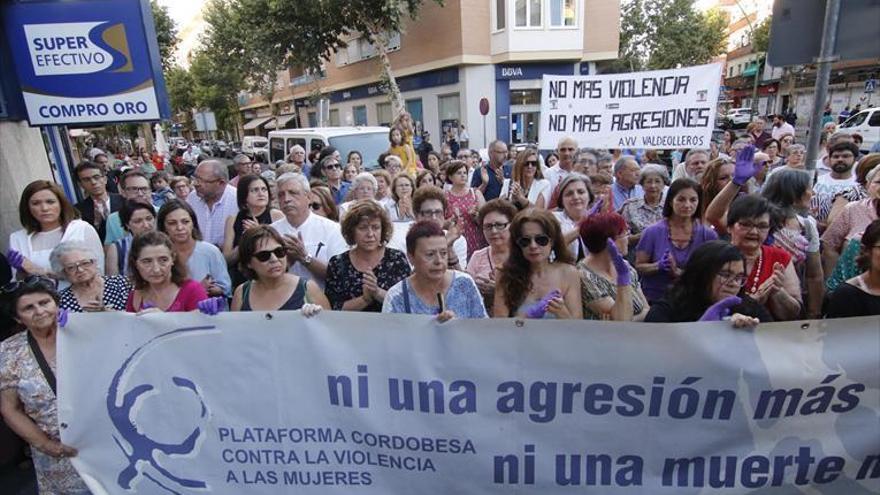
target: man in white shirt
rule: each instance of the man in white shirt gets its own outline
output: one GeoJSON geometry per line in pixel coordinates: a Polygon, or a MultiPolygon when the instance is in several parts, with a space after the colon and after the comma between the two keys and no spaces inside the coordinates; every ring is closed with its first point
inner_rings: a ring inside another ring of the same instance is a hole
{"type": "Polygon", "coordinates": [[[289,272],[309,280],[313,280],[323,288],[326,277],[327,265],[331,257],[345,252],[348,247],[341,233],[339,224],[331,220],[312,213],[309,204],[310,185],[307,178],[301,174],[286,173],[277,178],[276,183],[279,206],[286,217],[273,223],[272,227],[284,238],[290,264],[289,272]]]}
{"type": "Polygon", "coordinates": [[[558,163],[551,167],[546,171],[545,178],[551,183],[551,190],[555,190],[560,181],[564,178],[571,172],[574,165],[574,160],[578,147],[577,141],[570,137],[564,137],[557,143],[557,153],[559,157],[558,163]]]}
{"type": "Polygon", "coordinates": [[[781,114],[773,116],[773,124],[771,132],[772,139],[779,140],[785,135],[790,135],[795,136],[795,130],[793,126],[787,122],[781,114]]]}
{"type": "Polygon", "coordinates": [[[224,240],[226,219],[231,216],[236,216],[239,210],[237,199],[236,189],[228,184],[228,168],[217,160],[205,160],[198,165],[193,176],[193,183],[195,190],[188,195],[187,201],[194,211],[198,221],[199,228],[203,236],[203,240],[219,247],[223,245],[224,240]]]}
{"type": "Polygon", "coordinates": [[[835,144],[829,148],[829,161],[830,173],[819,176],[813,188],[814,195],[811,206],[814,211],[815,218],[821,225],[826,221],[835,197],[839,193],[844,191],[856,184],[855,175],[853,171],[855,160],[859,152],[858,148],[854,143],[843,141],[835,144]]]}

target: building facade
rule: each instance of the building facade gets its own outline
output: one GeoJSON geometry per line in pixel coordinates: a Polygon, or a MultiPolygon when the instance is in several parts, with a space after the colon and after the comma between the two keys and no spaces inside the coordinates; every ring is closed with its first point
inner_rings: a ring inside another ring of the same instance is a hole
{"type": "MultiPolygon", "coordinates": [[[[407,110],[420,130],[428,131],[435,145],[447,129],[464,126],[469,136],[469,147],[480,148],[495,138],[517,143],[536,143],[540,115],[541,79],[543,74],[586,74],[595,72],[595,62],[618,58],[620,2],[607,0],[447,0],[442,7],[432,2],[425,3],[418,20],[408,22],[402,33],[391,39],[389,58],[407,110]],[[479,110],[482,98],[489,102],[489,113],[484,117],[479,110]]],[[[241,95],[239,100],[244,134],[264,134],[276,128],[311,127],[323,122],[329,125],[386,125],[392,121],[391,104],[381,85],[381,69],[373,47],[363,38],[346,39],[348,47],[335,53],[325,64],[322,75],[306,74],[293,69],[279,75],[279,90],[273,99],[278,117],[274,119],[267,101],[257,95],[241,95]],[[322,118],[317,101],[321,98],[328,100],[329,106],[322,118]]]]}

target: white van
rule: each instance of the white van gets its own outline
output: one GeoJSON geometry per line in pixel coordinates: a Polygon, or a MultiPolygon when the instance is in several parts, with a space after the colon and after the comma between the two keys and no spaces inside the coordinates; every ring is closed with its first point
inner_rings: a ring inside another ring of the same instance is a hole
{"type": "Polygon", "coordinates": [[[307,156],[313,149],[322,149],[327,146],[332,146],[338,150],[344,164],[350,151],[359,151],[363,158],[365,169],[371,170],[379,167],[378,160],[379,155],[387,151],[389,147],[389,127],[364,127],[332,127],[288,129],[269,132],[269,163],[273,163],[278,160],[286,160],[288,154],[291,147],[297,144],[304,148],[307,156]]]}
{"type": "Polygon", "coordinates": [[[269,141],[266,137],[260,136],[244,136],[242,140],[241,149],[242,153],[247,154],[255,158],[259,155],[264,155],[265,160],[267,154],[269,141]]]}
{"type": "Polygon", "coordinates": [[[838,131],[847,134],[853,134],[857,133],[861,135],[863,140],[860,150],[866,153],[880,140],[880,106],[863,110],[847,119],[846,121],[838,126],[838,131]]]}

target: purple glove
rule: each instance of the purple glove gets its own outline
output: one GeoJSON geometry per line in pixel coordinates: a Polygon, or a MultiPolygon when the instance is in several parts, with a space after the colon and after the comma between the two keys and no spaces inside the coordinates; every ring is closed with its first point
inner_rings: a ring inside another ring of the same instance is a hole
{"type": "Polygon", "coordinates": [[[587,212],[587,216],[591,216],[600,212],[604,203],[604,196],[600,196],[599,198],[587,212]]]}
{"type": "Polygon", "coordinates": [[[666,273],[670,273],[672,270],[672,259],[670,251],[666,250],[663,255],[658,264],[658,268],[661,272],[666,273]]]}
{"type": "Polygon", "coordinates": [[[607,248],[611,257],[611,259],[617,273],[617,286],[629,286],[631,283],[631,273],[628,264],[618,250],[616,244],[612,239],[607,239],[607,248]]]}
{"type": "Polygon", "coordinates": [[[59,328],[63,328],[67,325],[69,314],[68,310],[64,308],[59,308],[57,315],[57,321],[59,328]]]}
{"type": "Polygon", "coordinates": [[[7,259],[11,267],[19,271],[23,269],[23,264],[25,257],[19,252],[13,249],[9,249],[6,254],[7,259]]]}
{"type": "Polygon", "coordinates": [[[543,318],[547,311],[551,300],[562,295],[558,289],[549,292],[545,297],[529,308],[526,312],[526,317],[532,319],[539,319],[543,318]]]}
{"type": "Polygon", "coordinates": [[[755,146],[749,145],[741,150],[737,155],[736,159],[734,176],[732,180],[735,185],[742,186],[750,179],[758,173],[764,166],[764,162],[758,163],[754,163],[754,157],[756,150],[755,146]]]}
{"type": "Polygon", "coordinates": [[[225,299],[220,296],[212,297],[198,302],[197,306],[200,312],[207,315],[215,315],[225,310],[225,299]]]}
{"type": "Polygon", "coordinates": [[[742,302],[742,298],[735,296],[728,296],[709,307],[698,321],[720,321],[730,313],[730,308],[739,304],[742,302]]]}
{"type": "Polygon", "coordinates": [[[141,310],[144,310],[157,307],[156,306],[154,302],[149,301],[143,301],[141,305],[141,310]]]}

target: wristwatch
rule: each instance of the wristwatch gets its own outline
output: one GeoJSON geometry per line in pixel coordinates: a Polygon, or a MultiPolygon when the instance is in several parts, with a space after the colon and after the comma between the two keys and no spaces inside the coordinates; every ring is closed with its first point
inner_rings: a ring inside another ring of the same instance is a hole
{"type": "Polygon", "coordinates": [[[303,265],[308,266],[312,263],[313,259],[314,258],[310,255],[306,255],[306,256],[307,257],[303,258],[302,263],[303,265]]]}

